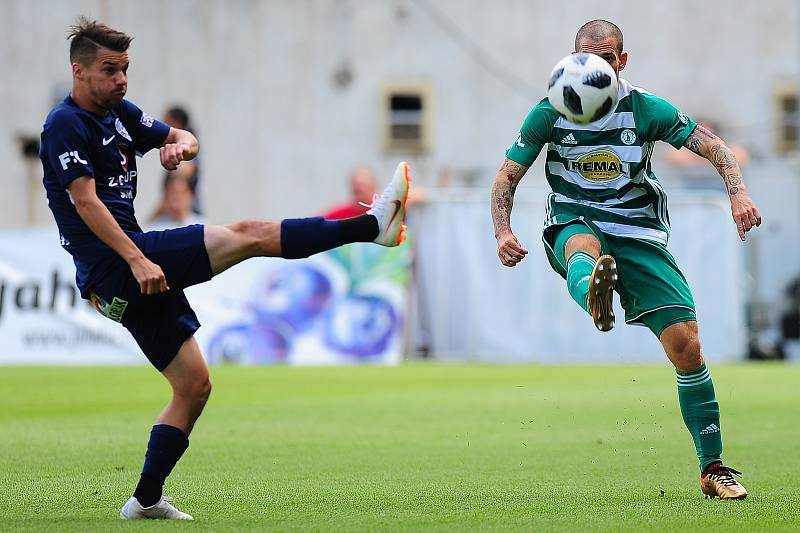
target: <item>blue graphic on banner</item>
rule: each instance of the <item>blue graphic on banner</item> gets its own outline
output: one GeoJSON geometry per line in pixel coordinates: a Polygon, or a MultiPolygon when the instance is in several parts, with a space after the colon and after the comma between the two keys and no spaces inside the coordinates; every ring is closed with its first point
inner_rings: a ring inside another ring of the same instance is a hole
{"type": "MultiPolygon", "coordinates": [[[[233,304],[242,319],[217,325],[206,343],[205,355],[210,363],[243,363],[247,364],[364,362],[391,363],[399,361],[404,320],[410,253],[405,246],[395,249],[386,249],[372,245],[354,244],[302,261],[266,261],[251,275],[250,290],[245,291],[240,301],[233,304]]],[[[227,292],[226,299],[236,298],[227,292]]]]}

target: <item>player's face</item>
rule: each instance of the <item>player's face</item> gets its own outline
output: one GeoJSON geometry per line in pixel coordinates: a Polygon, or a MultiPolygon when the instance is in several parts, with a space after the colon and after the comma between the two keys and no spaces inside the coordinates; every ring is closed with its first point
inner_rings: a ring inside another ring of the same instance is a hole
{"type": "Polygon", "coordinates": [[[619,54],[617,41],[612,37],[602,41],[592,41],[585,39],[581,42],[577,52],[590,53],[597,55],[607,61],[619,77],[619,72],[625,68],[628,55],[626,51],[619,54]]]}
{"type": "Polygon", "coordinates": [[[91,66],[82,68],[78,78],[85,86],[93,103],[102,108],[108,110],[119,104],[127,92],[127,72],[129,64],[128,52],[117,52],[103,48],[99,48],[95,60],[91,66]]]}

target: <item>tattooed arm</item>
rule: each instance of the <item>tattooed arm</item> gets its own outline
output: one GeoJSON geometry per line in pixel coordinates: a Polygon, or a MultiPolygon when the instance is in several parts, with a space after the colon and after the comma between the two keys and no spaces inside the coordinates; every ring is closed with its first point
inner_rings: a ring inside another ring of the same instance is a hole
{"type": "Polygon", "coordinates": [[[732,214],[741,240],[745,241],[745,233],[754,227],[760,225],[762,220],[761,215],[746,190],[741,171],[733,153],[720,138],[703,126],[698,125],[683,145],[711,162],[723,178],[731,203],[732,214]]]}
{"type": "Polygon", "coordinates": [[[498,244],[498,255],[503,265],[513,267],[524,258],[528,251],[522,247],[510,228],[510,218],[515,190],[528,168],[509,159],[505,160],[496,174],[491,194],[491,210],[495,234],[498,244]]]}

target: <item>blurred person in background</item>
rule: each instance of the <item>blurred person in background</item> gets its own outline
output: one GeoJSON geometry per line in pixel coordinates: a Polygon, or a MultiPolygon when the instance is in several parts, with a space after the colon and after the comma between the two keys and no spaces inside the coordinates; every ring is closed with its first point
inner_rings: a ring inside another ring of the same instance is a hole
{"type": "Polygon", "coordinates": [[[178,173],[170,173],[163,184],[163,197],[161,214],[150,221],[149,230],[161,230],[175,228],[202,223],[204,219],[192,211],[193,202],[195,197],[187,180],[178,173]]]}
{"type": "Polygon", "coordinates": [[[136,157],[158,147],[162,167],[171,171],[197,156],[200,147],[194,134],[157,121],[127,99],[130,36],[82,16],[69,34],[72,92],[49,113],[42,128],[40,154],[48,203],[58,226],[61,246],[72,255],[76,268],[76,282],[83,298],[92,301],[101,314],[125,327],[157,370],[168,380],[174,393],[152,428],[138,485],[118,513],[122,519],[193,519],[162,495],[164,482],[189,446],[189,436],[211,393],[209,371],[194,335],[200,325],[182,289],[202,283],[250,257],[302,258],[353,242],[372,242],[385,246],[398,246],[406,237],[404,220],[409,178],[409,164],[401,162],[388,186],[363,216],[333,222],[320,217],[283,220],[279,222],[249,220],[227,225],[195,225],[163,231],[142,232],[133,211],[138,181],[136,157]]]}
{"type": "Polygon", "coordinates": [[[349,218],[362,215],[366,212],[372,202],[374,197],[377,193],[377,182],[374,174],[371,169],[364,167],[359,167],[350,174],[350,186],[351,198],[348,202],[334,206],[323,215],[326,219],[333,220],[349,218]]]}
{"type": "MultiPolygon", "coordinates": [[[[565,279],[569,294],[591,318],[599,331],[608,331],[614,327],[613,292],[617,290],[628,323],[646,326],[656,335],[675,368],[680,409],[696,448],[701,473],[700,486],[706,496],[740,500],[748,495],[744,487],[732,476],[738,471],[723,465],[720,415],[713,384],[702,353],[693,298],[688,283],[666,247],[669,233],[666,194],[651,169],[650,158],[655,141],[664,141],[676,148],[685,147],[709,161],[722,177],[730,200],[732,217],[742,242],[747,232],[761,224],[761,216],[745,188],[742,173],[730,148],[718,137],[683,114],[670,103],[619,78],[618,104],[608,115],[588,125],[573,124],[560,115],[545,97],[527,116],[516,141],[512,145],[495,177],[490,200],[500,263],[511,268],[523,260],[527,253],[511,230],[510,219],[516,187],[543,147],[547,146],[546,176],[553,192],[549,195],[543,239],[546,254],[553,269],[565,279]],[[594,156],[621,170],[610,176],[579,162],[594,156]]],[[[620,28],[607,20],[593,20],[580,27],[575,38],[575,53],[594,53],[608,62],[618,76],[628,61],[620,28]]]]}
{"type": "MultiPolygon", "coordinates": [[[[173,176],[178,176],[188,184],[192,197],[192,201],[191,210],[198,215],[202,215],[201,205],[199,194],[200,163],[199,157],[189,161],[182,161],[175,170],[165,170],[163,181],[165,193],[167,189],[167,182],[171,180],[173,176]]],[[[164,123],[174,128],[196,134],[191,118],[188,112],[183,106],[173,106],[166,111],[164,115],[164,123]]],[[[164,214],[166,198],[162,197],[160,204],[151,216],[152,219],[160,218],[164,214]]]]}
{"type": "MultiPolygon", "coordinates": [[[[683,168],[701,166],[707,170],[707,159],[704,158],[690,150],[672,150],[667,153],[666,157],[666,161],[672,165],[683,168]]],[[[743,146],[736,144],[730,144],[729,147],[740,167],[746,166],[749,161],[749,155],[747,151],[743,146]]],[[[714,134],[719,136],[719,129],[716,124],[711,121],[702,119],[698,119],[697,124],[714,134]]]]}

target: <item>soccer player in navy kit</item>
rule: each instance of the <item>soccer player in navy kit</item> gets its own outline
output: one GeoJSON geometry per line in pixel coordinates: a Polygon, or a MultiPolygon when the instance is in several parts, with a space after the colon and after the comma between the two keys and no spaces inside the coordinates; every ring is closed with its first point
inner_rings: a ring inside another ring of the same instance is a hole
{"type": "Polygon", "coordinates": [[[280,222],[246,221],[224,226],[196,225],[167,231],[143,232],[135,219],[133,203],[137,186],[136,156],[159,147],[162,167],[173,171],[181,161],[194,159],[200,147],[192,134],[157,121],[123,98],[127,89],[128,47],[132,38],[101,23],[80,18],[69,37],[73,82],[71,94],[50,112],[43,127],[40,152],[48,201],[58,226],[62,246],[74,257],[77,284],[83,297],[91,300],[102,314],[127,328],[152,364],[170,381],[174,395],[152,428],[140,480],[132,497],[123,506],[119,514],[123,519],[148,518],[191,519],[162,495],[164,481],[189,445],[188,437],[211,392],[208,370],[193,335],[200,325],[183,292],[183,288],[203,282],[247,258],[263,256],[301,258],[351,242],[372,242],[393,247],[404,241],[404,216],[409,182],[408,165],[401,162],[391,182],[365,215],[340,221],[328,221],[321,218],[287,219],[280,222]]]}

